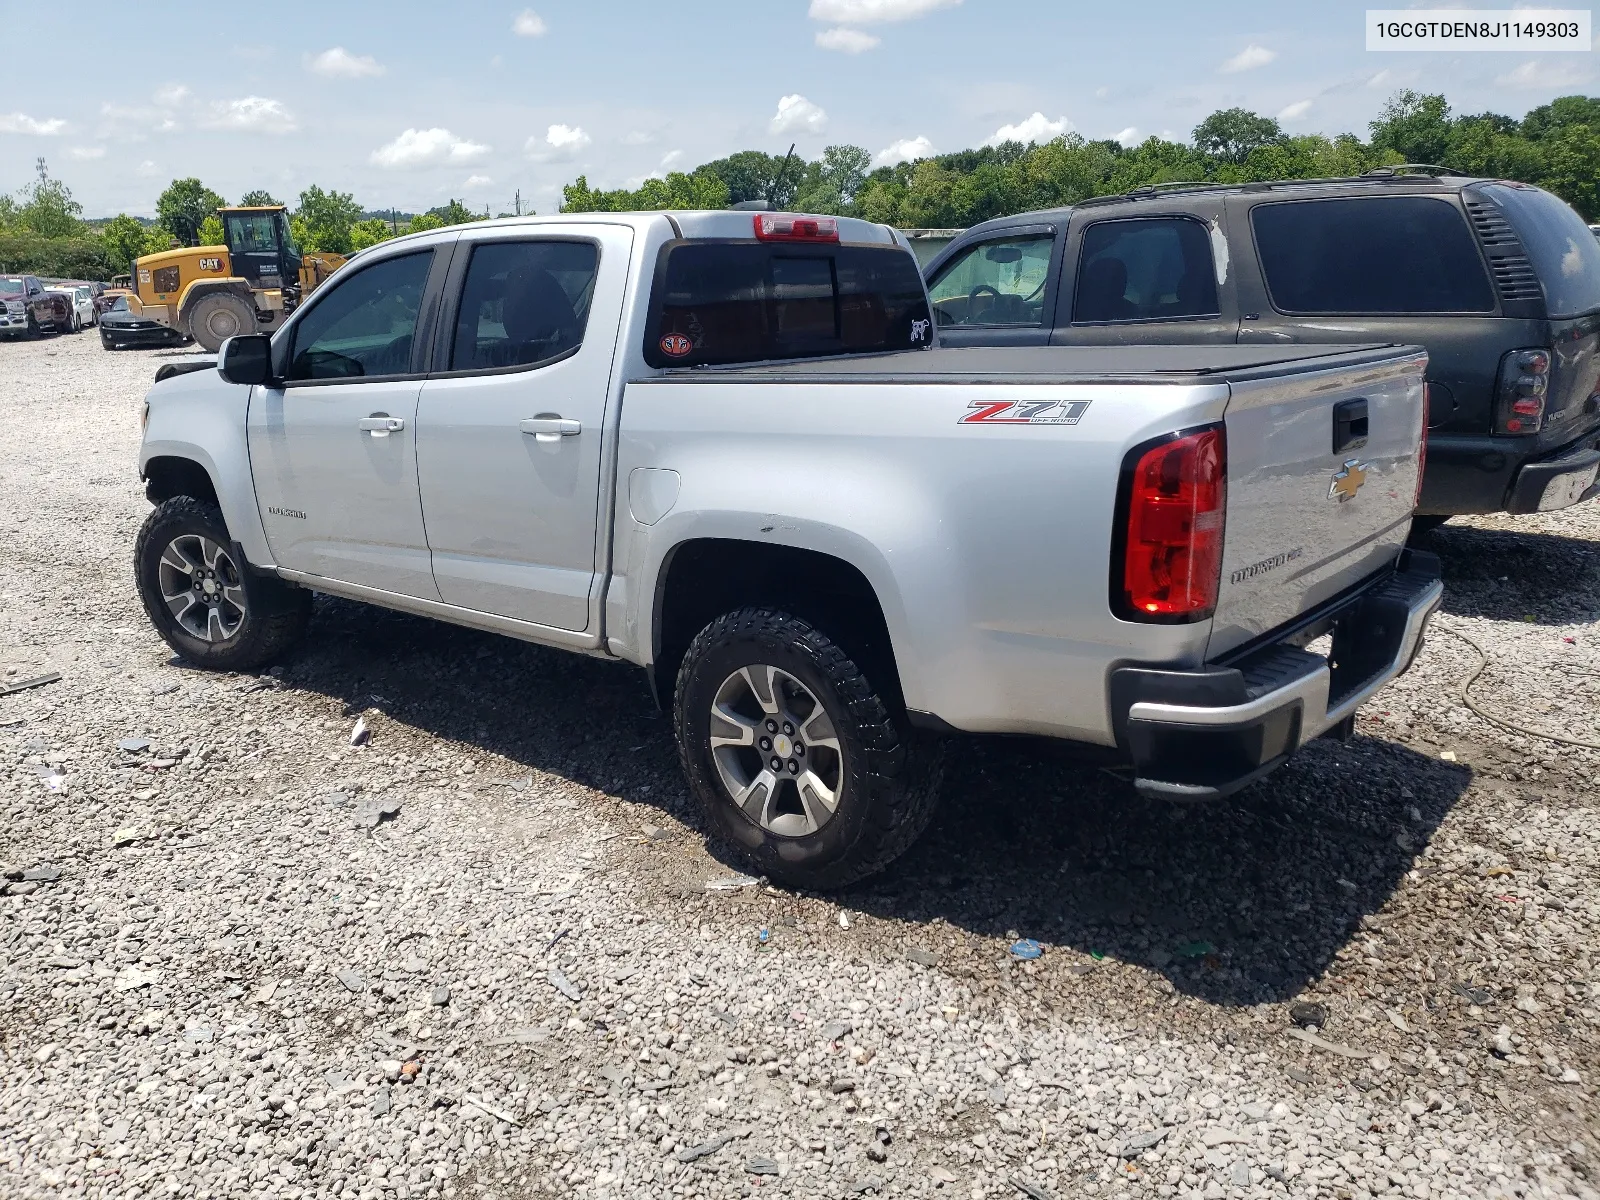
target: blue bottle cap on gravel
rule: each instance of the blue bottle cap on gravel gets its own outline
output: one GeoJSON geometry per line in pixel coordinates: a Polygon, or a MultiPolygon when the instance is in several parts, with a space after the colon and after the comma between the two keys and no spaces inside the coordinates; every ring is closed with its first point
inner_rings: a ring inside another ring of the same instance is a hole
{"type": "Polygon", "coordinates": [[[1044,952],[1042,945],[1038,941],[1031,939],[1022,939],[1013,943],[1009,952],[1013,958],[1026,961],[1040,959],[1044,952]]]}

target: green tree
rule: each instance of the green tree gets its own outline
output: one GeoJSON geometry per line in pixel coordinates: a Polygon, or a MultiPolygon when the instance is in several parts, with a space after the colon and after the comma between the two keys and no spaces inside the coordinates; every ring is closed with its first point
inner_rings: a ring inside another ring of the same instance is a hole
{"type": "Polygon", "coordinates": [[[1451,165],[1443,162],[1449,152],[1451,137],[1450,108],[1443,95],[1425,94],[1406,89],[1392,95],[1381,110],[1378,119],[1370,123],[1371,144],[1374,149],[1391,150],[1400,156],[1400,162],[1451,165]]]}
{"type": "Polygon", "coordinates": [[[226,203],[222,196],[204,186],[198,178],[191,177],[174,181],[158,196],[156,208],[160,225],[185,245],[197,245],[201,226],[205,219],[226,203]]]}
{"type": "Polygon", "coordinates": [[[388,222],[380,218],[371,218],[357,222],[351,229],[351,239],[352,251],[358,251],[388,240],[394,236],[393,229],[388,222]]]}
{"type": "Polygon", "coordinates": [[[1541,185],[1560,196],[1575,208],[1586,221],[1600,221],[1600,125],[1573,124],[1564,126],[1543,137],[1537,144],[1537,153],[1542,165],[1541,185]]]}
{"type": "Polygon", "coordinates": [[[662,209],[672,210],[725,208],[729,203],[729,188],[726,182],[708,167],[701,167],[692,173],[672,172],[663,179],[649,179],[636,191],[620,189],[609,192],[590,188],[584,175],[563,189],[562,212],[642,211],[662,209]]]}
{"type": "Polygon", "coordinates": [[[148,233],[146,226],[129,215],[120,214],[105,225],[100,237],[113,267],[113,273],[126,273],[131,271],[133,262],[142,254],[147,253],[148,233]]]}
{"type": "Polygon", "coordinates": [[[247,192],[240,200],[240,205],[246,207],[252,207],[275,206],[281,203],[265,190],[258,189],[247,192]]]}
{"type": "Polygon", "coordinates": [[[302,251],[348,254],[353,250],[351,231],[363,211],[351,194],[324,190],[315,184],[300,193],[297,215],[303,224],[304,236],[300,241],[302,251]]]}
{"type": "Polygon", "coordinates": [[[224,244],[225,234],[222,219],[214,214],[206,217],[202,223],[198,233],[199,245],[214,246],[224,244]]]}
{"type": "Polygon", "coordinates": [[[481,214],[475,213],[464,205],[461,201],[451,198],[446,205],[435,208],[429,211],[439,217],[445,226],[463,224],[485,219],[481,214]]]}
{"type": "Polygon", "coordinates": [[[416,233],[441,228],[446,225],[444,219],[435,213],[429,212],[414,216],[410,221],[405,232],[416,233]]]}
{"type": "Polygon", "coordinates": [[[75,237],[83,235],[84,227],[81,218],[82,206],[73,199],[69,188],[59,180],[43,178],[21,190],[14,223],[20,228],[51,238],[75,237]]]}
{"type": "Polygon", "coordinates": [[[789,178],[783,185],[782,199],[774,198],[773,189],[784,161],[783,156],[774,156],[758,150],[746,150],[706,164],[699,169],[711,173],[724,181],[728,188],[730,204],[756,200],[771,200],[778,208],[792,195],[800,164],[791,160],[789,166],[789,178]]]}
{"type": "Polygon", "coordinates": [[[1253,150],[1280,140],[1283,135],[1278,121],[1241,108],[1237,107],[1214,112],[1197,125],[1192,133],[1193,144],[1203,152],[1233,163],[1243,163],[1253,150]]]}

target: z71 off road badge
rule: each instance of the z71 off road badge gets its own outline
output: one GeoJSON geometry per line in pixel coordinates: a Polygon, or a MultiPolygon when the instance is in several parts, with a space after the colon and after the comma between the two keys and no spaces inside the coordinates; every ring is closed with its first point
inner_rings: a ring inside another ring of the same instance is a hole
{"type": "Polygon", "coordinates": [[[1066,425],[1077,425],[1090,405],[1091,401],[996,401],[976,400],[969,403],[970,412],[958,419],[958,423],[1066,425]]]}
{"type": "Polygon", "coordinates": [[[1332,477],[1328,494],[1329,500],[1335,500],[1341,504],[1353,499],[1366,481],[1369,468],[1358,460],[1353,459],[1344,462],[1340,470],[1332,477]]]}

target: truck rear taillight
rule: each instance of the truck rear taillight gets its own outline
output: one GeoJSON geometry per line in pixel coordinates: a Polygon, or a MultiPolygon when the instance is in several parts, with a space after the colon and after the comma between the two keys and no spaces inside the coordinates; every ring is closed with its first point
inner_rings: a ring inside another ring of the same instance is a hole
{"type": "Polygon", "coordinates": [[[1496,434],[1518,436],[1538,433],[1543,427],[1551,364],[1551,353],[1544,349],[1524,349],[1510,352],[1503,357],[1497,383],[1494,430],[1496,434]]]}
{"type": "Polygon", "coordinates": [[[837,218],[832,217],[815,217],[778,213],[758,213],[753,218],[754,235],[759,241],[830,243],[839,243],[837,218]]]}
{"type": "Polygon", "coordinates": [[[1163,623],[1193,622],[1210,617],[1217,603],[1222,558],[1226,497],[1226,446],[1223,428],[1218,425],[1171,436],[1130,453],[1122,484],[1120,552],[1114,565],[1113,605],[1123,619],[1163,623]]]}
{"type": "Polygon", "coordinates": [[[1431,394],[1430,385],[1424,381],[1423,388],[1421,422],[1417,460],[1417,473],[1413,504],[1414,510],[1419,506],[1422,492],[1424,471],[1426,462],[1431,412],[1431,394]]]}

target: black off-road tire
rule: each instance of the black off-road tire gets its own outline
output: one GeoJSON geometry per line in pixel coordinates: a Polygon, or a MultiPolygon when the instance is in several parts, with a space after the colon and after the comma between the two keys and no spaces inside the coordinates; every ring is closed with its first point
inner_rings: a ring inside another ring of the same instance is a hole
{"type": "Polygon", "coordinates": [[[43,330],[34,313],[30,311],[27,318],[27,324],[25,336],[28,340],[37,340],[43,336],[43,330]]]}
{"type": "Polygon", "coordinates": [[[218,292],[203,297],[196,302],[187,320],[190,335],[208,352],[216,353],[225,337],[256,332],[258,325],[254,306],[235,294],[218,292]]]}
{"type": "Polygon", "coordinates": [[[137,536],[134,558],[136,584],[148,616],[157,631],[179,656],[197,665],[223,671],[250,671],[278,658],[302,639],[310,618],[312,593],[250,570],[238,548],[234,546],[219,508],[186,495],[165,500],[152,511],[137,536]],[[200,537],[229,550],[244,597],[243,616],[236,631],[224,640],[208,641],[183,628],[163,597],[160,579],[161,559],[176,538],[200,537]]]}
{"type": "Polygon", "coordinates": [[[942,772],[943,743],[915,732],[852,658],[826,634],[803,619],[772,607],[747,607],[716,618],[691,642],[676,679],[674,721],[682,768],[709,825],[760,873],[788,885],[820,890],[839,889],[881,871],[908,849],[925,829],[935,809],[942,772]],[[813,833],[790,838],[769,832],[734,804],[718,773],[710,745],[711,708],[721,684],[741,667],[756,664],[774,666],[803,683],[824,706],[842,745],[839,798],[832,818],[813,833]]]}

